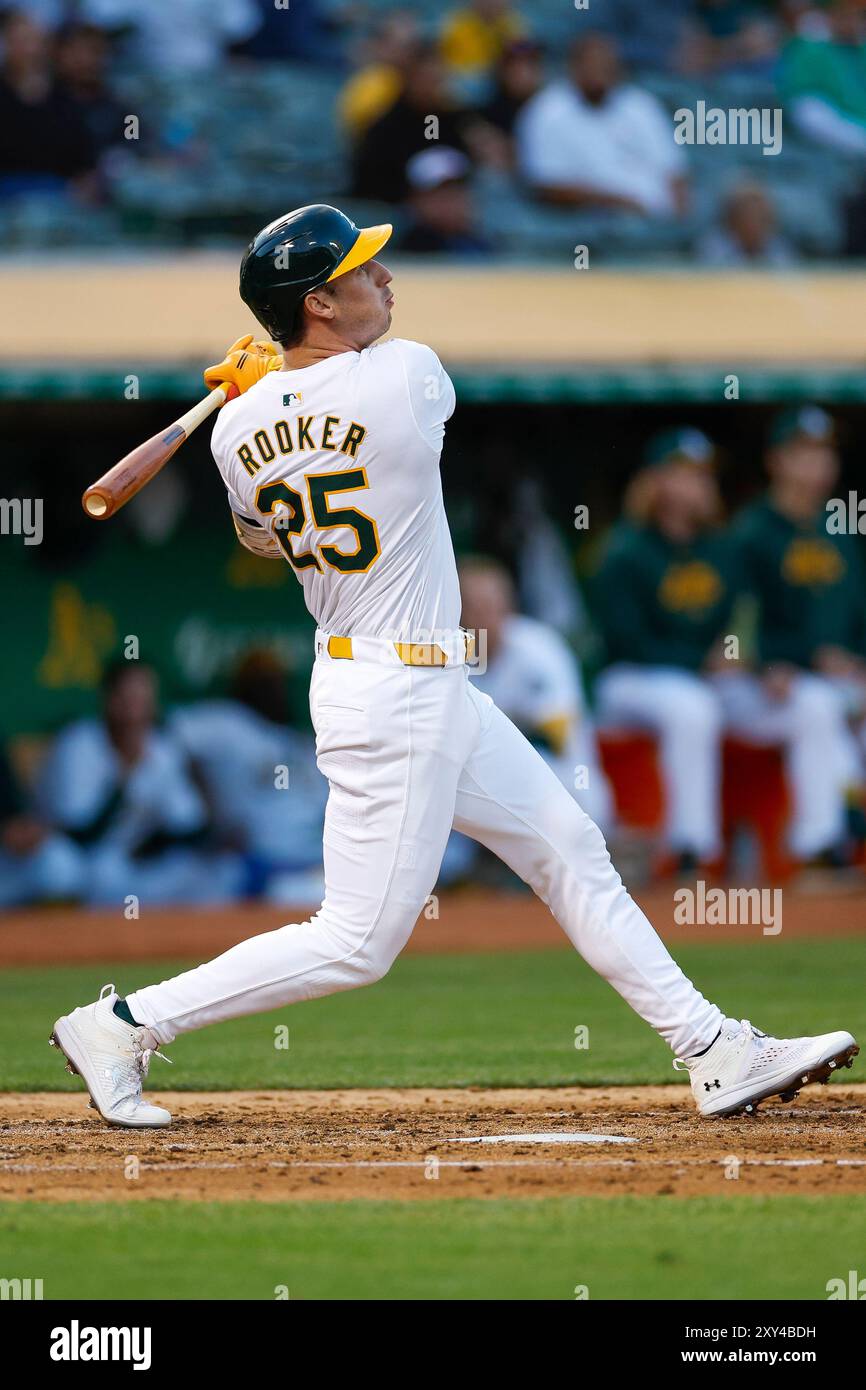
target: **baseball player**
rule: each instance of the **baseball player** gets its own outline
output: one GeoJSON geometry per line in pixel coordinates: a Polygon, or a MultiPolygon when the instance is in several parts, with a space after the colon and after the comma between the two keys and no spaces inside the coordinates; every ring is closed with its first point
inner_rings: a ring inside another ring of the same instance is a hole
{"type": "Polygon", "coordinates": [[[395,338],[379,343],[392,322],[391,274],[376,257],[392,233],[390,225],[358,229],[340,210],[317,204],[281,217],[258,233],[241,262],[240,296],[283,350],[240,342],[206,380],[235,380],[244,393],[222,409],[211,441],[238,536],[249,549],[292,565],[317,624],[310,701],[320,770],[330,783],[324,831],[325,900],[313,918],[250,938],[210,962],[121,998],[107,985],[97,1000],[57,1020],[52,1036],[106,1121],[131,1127],[168,1125],[169,1111],[142,1099],[141,1084],[152,1054],[184,1032],[380,980],[405,945],[434,883],[452,825],[493,850],[545,900],[578,951],[668,1043],[689,1075],[702,1114],[729,1114],[828,1075],[859,1051],[849,1032],[778,1041],[731,1017],[703,997],[675,963],[613,868],[602,835],[524,736],[468,678],[459,589],[438,469],[445,425],[455,406],[455,391],[437,355],[425,345],[395,338]]]}
{"type": "Polygon", "coordinates": [[[594,588],[595,608],[608,659],[595,688],[601,725],[650,729],[657,736],[666,807],[665,841],[671,866],[681,873],[700,865],[710,869],[721,853],[720,796],[722,713],[718,693],[707,676],[726,664],[720,650],[737,591],[733,544],[717,523],[721,509],[711,441],[697,429],[676,428],[651,439],[645,460],[627,488],[622,520],[611,530],[594,588]]]}
{"type": "Polygon", "coordinates": [[[757,600],[757,667],[725,676],[717,684],[727,724],[742,738],[760,744],[783,746],[794,806],[789,834],[792,855],[803,862],[845,864],[849,839],[848,797],[856,807],[863,778],[861,754],[849,723],[862,718],[866,709],[866,582],[858,535],[836,534],[829,525],[826,501],[838,483],[839,461],[833,418],[814,405],[784,411],[774,423],[766,459],[770,488],[740,516],[733,531],[743,585],[757,600]]]}

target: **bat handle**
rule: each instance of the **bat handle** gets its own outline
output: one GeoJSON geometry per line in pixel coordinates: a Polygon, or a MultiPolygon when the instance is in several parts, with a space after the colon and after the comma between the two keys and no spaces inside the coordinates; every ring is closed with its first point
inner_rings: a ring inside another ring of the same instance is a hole
{"type": "Polygon", "coordinates": [[[172,429],[180,429],[185,437],[189,436],[205,419],[225,402],[239,394],[238,388],[232,383],[224,383],[218,386],[194,405],[173,424],[172,429]]]}

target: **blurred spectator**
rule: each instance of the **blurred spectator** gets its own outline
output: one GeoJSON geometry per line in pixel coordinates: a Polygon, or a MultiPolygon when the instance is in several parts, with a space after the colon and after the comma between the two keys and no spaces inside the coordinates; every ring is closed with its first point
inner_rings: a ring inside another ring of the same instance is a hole
{"type": "Polygon", "coordinates": [[[458,74],[474,78],[487,76],[498,61],[508,43],[521,36],[525,26],[520,15],[509,5],[508,0],[470,0],[470,4],[451,13],[445,20],[441,38],[441,51],[445,63],[458,74]]]}
{"type": "Polygon", "coordinates": [[[705,265],[722,268],[739,268],[760,267],[777,269],[790,267],[796,263],[797,255],[792,245],[778,232],[775,208],[766,190],[757,183],[744,183],[733,189],[725,200],[720,224],[704,235],[697,248],[697,259],[705,265]]]}
{"type": "Polygon", "coordinates": [[[513,132],[517,118],[527,101],[540,90],[544,79],[543,50],[539,44],[527,39],[518,39],[507,45],[497,63],[494,74],[495,82],[493,94],[481,110],[481,116],[494,127],[510,137],[513,132]]]}
{"type": "Polygon", "coordinates": [[[520,172],[541,200],[563,206],[617,209],[655,216],[669,216],[683,211],[685,201],[684,152],[674,141],[672,121],[652,95],[624,82],[615,46],[601,34],[590,34],[574,43],[570,52],[568,81],[552,83],[527,102],[518,119],[516,129],[520,172]]]}
{"type": "MultiPolygon", "coordinates": [[[[28,18],[44,30],[51,31],[59,29],[69,18],[70,0],[26,0],[26,11],[28,18]]],[[[24,11],[25,6],[21,4],[16,5],[13,0],[0,0],[0,23],[9,12],[24,11]]]]}
{"type": "Polygon", "coordinates": [[[595,611],[607,649],[608,664],[597,683],[598,722],[603,726],[646,728],[657,735],[666,802],[665,845],[680,869],[716,861],[720,853],[720,747],[722,720],[719,698],[706,675],[723,662],[721,640],[731,612],[735,593],[731,541],[718,527],[721,508],[710,441],[696,429],[677,429],[651,440],[646,464],[632,480],[625,496],[624,519],[613,528],[594,588],[595,611]]]}
{"type": "Polygon", "coordinates": [[[757,673],[728,674],[718,683],[728,724],[744,739],[761,744],[782,744],[794,801],[790,838],[792,853],[804,860],[843,856],[848,830],[847,799],[857,795],[863,780],[861,756],[847,720],[862,720],[866,706],[866,583],[857,535],[831,533],[825,504],[838,480],[839,465],[832,420],[823,410],[810,406],[786,412],[776,421],[767,458],[770,485],[766,496],[746,510],[735,526],[741,580],[758,604],[757,673]]]}
{"type": "Polygon", "coordinates": [[[489,255],[493,249],[492,243],[478,230],[468,177],[472,165],[467,157],[459,151],[437,145],[411,156],[406,171],[410,190],[408,204],[411,220],[400,239],[399,250],[410,253],[447,254],[458,256],[489,255]]]}
{"type": "Polygon", "coordinates": [[[64,836],[54,833],[30,808],[4,747],[0,744],[0,908],[42,901],[77,898],[83,889],[80,856],[73,845],[64,836]]]}
{"type": "Polygon", "coordinates": [[[249,39],[259,26],[261,17],[253,0],[177,0],[80,0],[78,19],[124,36],[124,54],[131,66],[146,72],[183,74],[204,73],[218,68],[231,47],[249,39]]]}
{"type": "Polygon", "coordinates": [[[148,905],[172,902],[219,902],[235,894],[240,868],[230,854],[206,854],[204,846],[209,828],[205,804],[187,770],[181,751],[171,737],[157,728],[157,685],[152,669],[138,662],[121,661],[105,673],[102,718],[81,720],[59,734],[40,777],[40,805],[45,819],[79,845],[83,857],[84,899],[91,904],[121,903],[131,895],[148,905]]]}
{"type": "Polygon", "coordinates": [[[69,100],[87,131],[96,157],[123,141],[124,111],[112,94],[108,82],[108,67],[110,56],[110,45],[107,35],[96,26],[85,24],[73,24],[59,33],[56,40],[55,63],[59,89],[69,100]]]}
{"type": "Polygon", "coordinates": [[[362,64],[347,82],[340,95],[338,108],[340,121],[352,140],[356,140],[394,105],[402,90],[404,71],[418,53],[418,22],[409,11],[397,10],[382,18],[370,41],[361,48],[362,64]]]}
{"type": "Polygon", "coordinates": [[[791,117],[800,131],[818,143],[838,150],[859,153],[866,152],[866,15],[860,0],[832,0],[827,13],[829,31],[826,37],[802,32],[790,40],[783,53],[779,81],[791,117]]]}
{"type": "Polygon", "coordinates": [[[90,136],[75,106],[55,83],[51,67],[49,41],[46,32],[22,12],[12,11],[2,20],[2,66],[0,70],[0,196],[32,191],[63,191],[71,180],[79,179],[94,168],[95,154],[90,136]]]}
{"type": "Polygon", "coordinates": [[[609,820],[611,804],[609,789],[599,762],[594,733],[583,695],[579,662],[563,638],[547,624],[517,612],[514,586],[504,566],[484,557],[467,557],[460,562],[459,572],[462,601],[462,625],[476,634],[477,671],[469,669],[476,686],[490,697],[538,749],[581,806],[603,829],[609,820]]]}
{"type": "Polygon", "coordinates": [[[686,52],[682,67],[691,72],[704,72],[734,69],[769,76],[778,55],[781,33],[778,21],[766,5],[750,0],[698,0],[697,9],[700,26],[686,52]]]}
{"type": "MultiPolygon", "coordinates": [[[[513,500],[510,549],[514,556],[521,610],[530,616],[542,620],[567,638],[579,643],[588,637],[588,618],[582,594],[575,576],[573,550],[569,539],[564,536],[550,514],[541,479],[533,473],[527,474],[521,464],[521,474],[508,489],[513,500]]],[[[500,455],[497,461],[500,474],[503,460],[500,455]]]]}
{"type": "Polygon", "coordinates": [[[229,698],[198,702],[173,711],[169,726],[186,753],[204,786],[217,828],[244,854],[247,873],[243,896],[266,895],[270,900],[305,904],[320,901],[323,892],[322,837],[328,785],[317,769],[313,739],[289,727],[285,670],[269,651],[252,650],[243,657],[234,675],[229,698]]]}
{"type": "Polygon", "coordinates": [[[802,35],[806,37],[825,38],[830,34],[830,27],[823,7],[827,0],[780,0],[776,7],[779,20],[786,33],[802,35]]]}
{"type": "Polygon", "coordinates": [[[408,192],[406,169],[409,159],[418,152],[429,149],[434,141],[468,155],[467,127],[471,124],[470,114],[455,107],[449,93],[442,61],[434,49],[422,47],[415,52],[404,73],[400,95],[388,111],[368,128],[356,148],[353,164],[352,192],[355,196],[395,203],[404,201],[408,192]]]}
{"type": "Polygon", "coordinates": [[[649,5],[643,0],[593,0],[589,13],[606,34],[617,41],[625,61],[635,70],[684,72],[694,74],[734,68],[768,75],[778,52],[781,26],[775,11],[778,6],[768,0],[665,0],[665,4],[649,5]]]}
{"type": "Polygon", "coordinates": [[[688,44],[701,34],[696,22],[696,0],[664,0],[664,4],[647,4],[645,0],[592,0],[587,17],[617,44],[625,62],[635,70],[679,70],[688,44]]]}
{"type": "Polygon", "coordinates": [[[342,62],[340,37],[329,23],[326,7],[317,0],[251,0],[258,13],[258,19],[251,37],[237,48],[238,55],[266,62],[284,61],[329,69],[342,62]]]}

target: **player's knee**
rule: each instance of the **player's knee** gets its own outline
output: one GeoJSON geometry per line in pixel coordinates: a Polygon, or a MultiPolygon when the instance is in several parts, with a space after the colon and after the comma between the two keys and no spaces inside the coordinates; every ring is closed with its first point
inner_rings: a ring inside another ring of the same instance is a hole
{"type": "Polygon", "coordinates": [[[323,908],[302,927],[286,927],[281,930],[294,940],[298,931],[309,931],[322,965],[332,970],[340,981],[340,988],[353,989],[377,982],[386,975],[400,948],[391,948],[384,936],[377,937],[376,931],[369,934],[369,924],[348,922],[323,908]]]}
{"type": "Polygon", "coordinates": [[[376,983],[383,979],[390,969],[395,955],[373,942],[365,944],[352,958],[352,967],[357,976],[357,982],[360,987],[376,983]]]}

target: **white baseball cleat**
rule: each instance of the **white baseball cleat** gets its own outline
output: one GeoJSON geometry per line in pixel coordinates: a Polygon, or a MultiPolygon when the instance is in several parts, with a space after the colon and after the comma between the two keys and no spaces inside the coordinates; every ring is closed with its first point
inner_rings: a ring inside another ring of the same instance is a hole
{"type": "Polygon", "coordinates": [[[753,1027],[748,1020],[725,1019],[720,1034],[706,1053],[696,1057],[674,1060],[674,1068],[689,1070],[694,1099],[702,1116],[727,1116],[742,1112],[753,1113],[761,1099],[778,1095],[784,1101],[792,1100],[803,1085],[813,1082],[826,1082],[833,1071],[842,1066],[850,1067],[859,1049],[852,1035],[844,1031],[794,1039],[776,1039],[753,1027]]]}
{"type": "Polygon", "coordinates": [[[171,1123],[171,1114],[165,1109],[142,1100],[142,1079],[146,1077],[151,1056],[156,1054],[166,1061],[170,1060],[157,1051],[159,1042],[147,1028],[131,1026],[112,1011],[118,997],[112,984],[103,987],[98,1000],[58,1019],[49,1042],[60,1049],[67,1059],[67,1070],[82,1077],[90,1094],[93,1105],[108,1123],[133,1128],[163,1127],[171,1123]]]}

